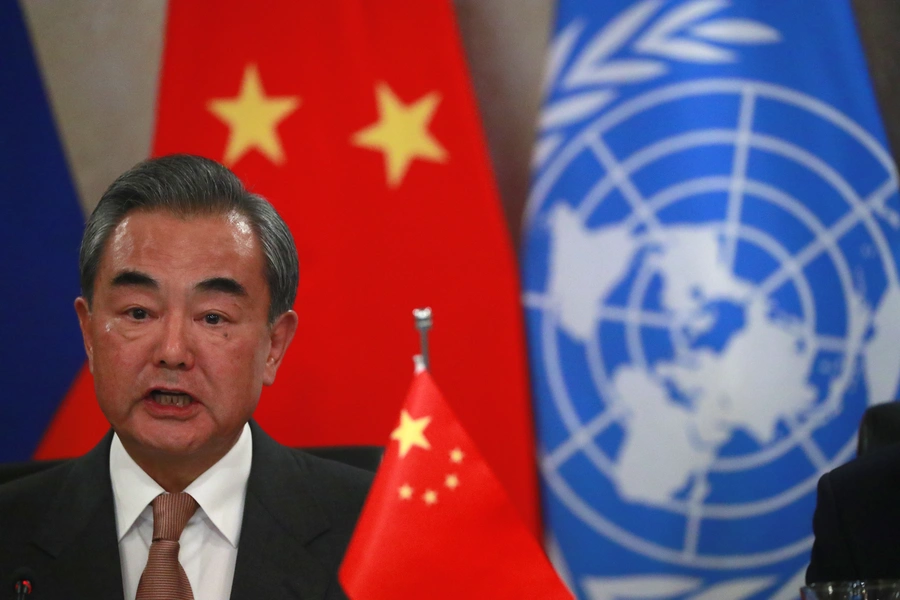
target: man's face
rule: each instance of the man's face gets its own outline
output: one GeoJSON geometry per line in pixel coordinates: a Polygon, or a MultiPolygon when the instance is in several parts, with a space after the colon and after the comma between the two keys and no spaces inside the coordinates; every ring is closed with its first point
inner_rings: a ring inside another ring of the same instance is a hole
{"type": "Polygon", "coordinates": [[[134,457],[219,459],[233,445],[256,406],[263,386],[271,384],[296,327],[296,315],[290,310],[270,326],[267,321],[270,298],[265,276],[262,249],[247,219],[237,214],[180,218],[164,212],[132,212],[114,229],[106,244],[94,284],[94,295],[91,309],[82,297],[75,301],[100,407],[127,448],[134,457]]]}

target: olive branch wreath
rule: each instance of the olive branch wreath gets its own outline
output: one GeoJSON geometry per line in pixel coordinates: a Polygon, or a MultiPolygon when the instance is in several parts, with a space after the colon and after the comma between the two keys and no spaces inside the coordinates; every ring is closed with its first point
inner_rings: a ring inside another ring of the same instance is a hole
{"type": "Polygon", "coordinates": [[[576,44],[582,37],[585,27],[583,19],[574,21],[558,34],[551,44],[544,90],[559,89],[567,93],[544,106],[540,115],[534,157],[534,167],[541,167],[563,141],[561,129],[582,121],[601,110],[619,96],[622,87],[657,79],[669,72],[669,61],[711,65],[737,62],[738,54],[725,45],[753,45],[775,43],[781,40],[780,32],[767,25],[750,19],[710,17],[730,6],[729,0],[691,0],[663,10],[664,0],[642,0],[619,13],[587,42],[576,56],[572,56],[576,44]]]}

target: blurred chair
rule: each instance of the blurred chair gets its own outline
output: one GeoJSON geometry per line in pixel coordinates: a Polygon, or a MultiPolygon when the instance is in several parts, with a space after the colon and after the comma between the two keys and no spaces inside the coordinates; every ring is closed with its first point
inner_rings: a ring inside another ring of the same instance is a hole
{"type": "Polygon", "coordinates": [[[858,435],[857,455],[862,455],[891,444],[900,443],[900,401],[893,401],[871,406],[865,411],[860,423],[858,435]]]}
{"type": "MultiPolygon", "coordinates": [[[[379,446],[327,446],[323,447],[301,448],[306,452],[318,457],[333,460],[374,472],[380,463],[384,449],[379,446]]],[[[65,463],[67,459],[59,460],[32,461],[17,463],[0,464],[0,486],[4,483],[65,463]]]]}

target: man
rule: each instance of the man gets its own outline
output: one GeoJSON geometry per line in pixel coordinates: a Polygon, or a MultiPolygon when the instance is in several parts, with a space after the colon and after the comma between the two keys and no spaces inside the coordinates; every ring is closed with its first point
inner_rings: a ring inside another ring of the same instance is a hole
{"type": "Polygon", "coordinates": [[[91,216],[84,233],[80,257],[82,295],[75,303],[100,407],[113,429],[91,453],[53,469],[0,488],[0,598],[11,597],[17,569],[28,569],[36,598],[193,598],[197,600],[256,598],[344,599],[335,576],[372,477],[369,473],[279,446],[250,420],[264,385],[271,385],[298,325],[292,308],[298,281],[297,255],[289,229],[267,201],[249,193],[231,172],[214,161],[179,154],[143,162],[113,182],[91,216]]]}
{"type": "Polygon", "coordinates": [[[896,493],[900,475],[900,446],[893,445],[858,458],[824,475],[819,481],[817,503],[813,520],[815,539],[806,576],[807,582],[889,579],[900,579],[900,510],[896,493]]]}

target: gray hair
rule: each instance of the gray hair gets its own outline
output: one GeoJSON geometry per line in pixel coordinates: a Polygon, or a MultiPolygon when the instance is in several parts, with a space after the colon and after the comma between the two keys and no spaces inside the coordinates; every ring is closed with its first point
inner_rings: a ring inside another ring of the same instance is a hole
{"type": "Polygon", "coordinates": [[[95,281],[107,239],[127,214],[133,211],[162,211],[181,217],[223,214],[235,211],[248,219],[262,247],[265,261],[265,273],[270,295],[268,318],[271,324],[279,316],[292,308],[299,281],[299,262],[293,238],[287,225],[270,203],[262,197],[249,192],[235,174],[219,163],[199,156],[175,154],[141,162],[114,181],[106,191],[88,220],[80,248],[79,265],[82,294],[91,306],[95,281]]]}

